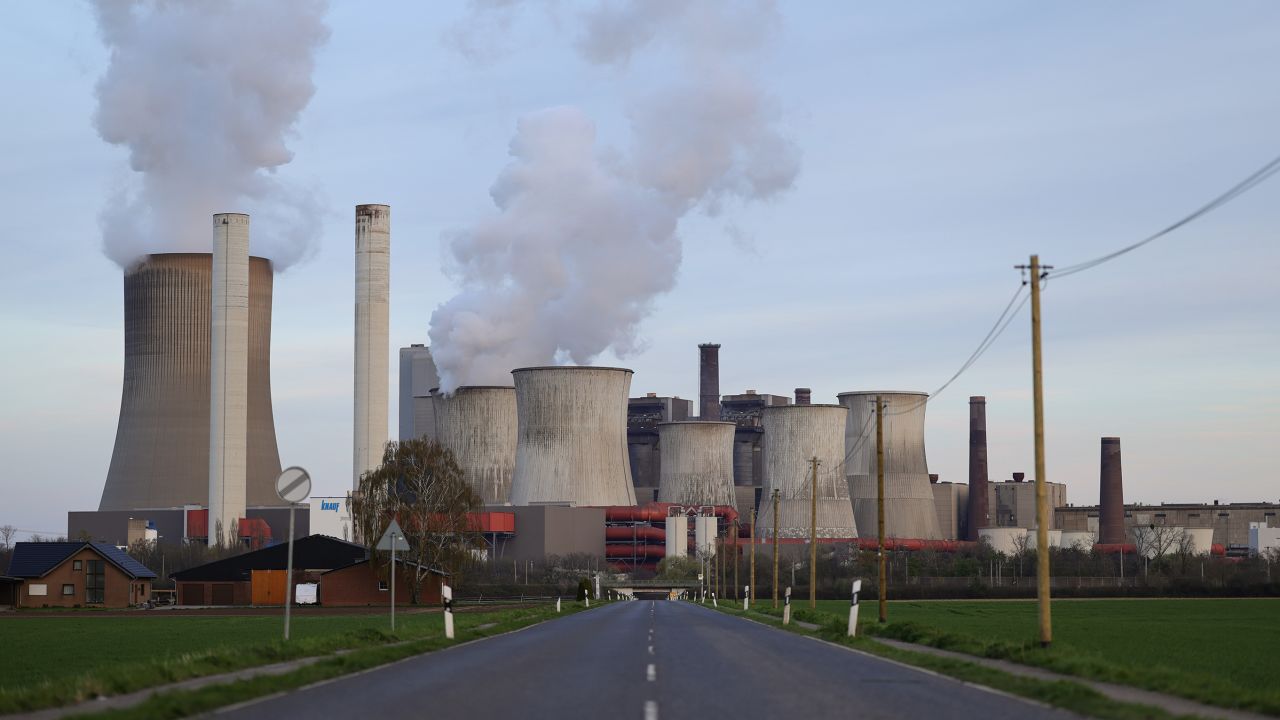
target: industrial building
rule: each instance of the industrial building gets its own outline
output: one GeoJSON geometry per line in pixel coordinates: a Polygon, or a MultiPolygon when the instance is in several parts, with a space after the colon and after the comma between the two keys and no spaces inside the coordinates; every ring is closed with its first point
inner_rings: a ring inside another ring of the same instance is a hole
{"type": "Polygon", "coordinates": [[[788,397],[769,394],[759,394],[752,388],[740,394],[724,396],[720,404],[720,420],[736,424],[733,455],[734,466],[735,504],[741,516],[748,517],[752,511],[760,508],[764,482],[764,460],[763,456],[764,430],[762,422],[763,408],[789,405],[792,401],[788,397]]]}
{"type": "MultiPolygon", "coordinates": [[[[1015,472],[1010,480],[988,483],[988,504],[992,521],[990,527],[1033,528],[1037,526],[1035,498],[1036,484],[1034,480],[1027,480],[1023,472],[1015,472]]],[[[1066,484],[1045,481],[1045,486],[1049,507],[1056,508],[1066,505],[1067,501],[1066,484]]],[[[1051,513],[1050,529],[1062,529],[1058,522],[1051,513]]]]}
{"type": "Polygon", "coordinates": [[[661,474],[658,425],[662,423],[684,421],[692,418],[692,401],[674,396],[659,396],[655,393],[648,393],[642,398],[629,398],[627,412],[627,432],[628,454],[637,501],[648,502],[656,500],[661,474]]]}
{"type": "Polygon", "coordinates": [[[429,348],[422,344],[414,344],[399,349],[398,436],[401,441],[420,438],[426,435],[431,424],[430,414],[433,410],[431,395],[432,390],[439,387],[439,376],[429,348]]]}
{"type": "MultiPolygon", "coordinates": [[[[1121,506],[1124,533],[1120,542],[1129,544],[1133,543],[1132,528],[1136,526],[1163,525],[1190,528],[1212,528],[1212,545],[1219,545],[1236,554],[1246,554],[1250,541],[1250,525],[1258,523],[1276,524],[1280,504],[1263,502],[1222,504],[1215,503],[1193,503],[1130,504],[1121,506]]],[[[1055,526],[1067,532],[1090,532],[1099,534],[1098,542],[1102,544],[1102,506],[1068,506],[1064,504],[1054,507],[1055,526]]]]}
{"type": "Polygon", "coordinates": [[[970,489],[969,484],[939,481],[937,474],[931,474],[930,479],[940,534],[943,539],[953,539],[976,541],[976,529],[970,525],[971,510],[970,489]]]}

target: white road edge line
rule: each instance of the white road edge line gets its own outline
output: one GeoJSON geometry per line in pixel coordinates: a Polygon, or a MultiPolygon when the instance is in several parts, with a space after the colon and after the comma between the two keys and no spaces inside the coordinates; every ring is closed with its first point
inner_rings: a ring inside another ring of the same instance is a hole
{"type": "Polygon", "coordinates": [[[649,700],[644,702],[644,716],[645,720],[658,720],[658,707],[656,701],[649,700]]]}

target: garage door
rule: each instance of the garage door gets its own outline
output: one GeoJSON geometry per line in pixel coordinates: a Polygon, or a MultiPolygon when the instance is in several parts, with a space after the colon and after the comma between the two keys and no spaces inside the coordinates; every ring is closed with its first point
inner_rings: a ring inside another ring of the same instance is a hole
{"type": "Polygon", "coordinates": [[[205,594],[204,585],[199,583],[184,583],[181,587],[181,592],[180,603],[184,605],[205,605],[205,594]]]}
{"type": "Polygon", "coordinates": [[[234,605],[234,584],[230,583],[215,583],[211,586],[212,592],[211,605],[234,605]]]}

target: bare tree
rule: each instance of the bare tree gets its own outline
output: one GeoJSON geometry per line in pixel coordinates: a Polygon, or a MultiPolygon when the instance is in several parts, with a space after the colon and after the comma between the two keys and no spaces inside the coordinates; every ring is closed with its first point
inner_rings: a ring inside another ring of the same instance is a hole
{"type": "Polygon", "coordinates": [[[13,539],[17,532],[17,528],[12,525],[7,524],[0,527],[0,548],[6,549],[11,547],[13,539]]]}
{"type": "Polygon", "coordinates": [[[1149,560],[1160,560],[1182,542],[1191,542],[1185,528],[1175,526],[1150,524],[1146,526],[1137,525],[1132,528],[1137,554],[1149,560]]]}
{"type": "MultiPolygon", "coordinates": [[[[410,550],[399,556],[417,566],[409,587],[411,602],[419,602],[423,581],[434,568],[451,575],[472,561],[483,544],[471,514],[479,510],[482,500],[466,481],[451,451],[432,440],[418,439],[387,443],[380,467],[363,475],[351,500],[353,522],[359,537],[372,546],[381,536],[393,518],[404,528],[410,550]]],[[[389,563],[389,553],[378,553],[379,567],[389,563]]]]}
{"type": "Polygon", "coordinates": [[[1018,577],[1021,577],[1023,568],[1023,560],[1030,551],[1031,543],[1031,531],[1026,531],[1019,535],[1014,535],[1011,540],[1018,563],[1018,577]]]}

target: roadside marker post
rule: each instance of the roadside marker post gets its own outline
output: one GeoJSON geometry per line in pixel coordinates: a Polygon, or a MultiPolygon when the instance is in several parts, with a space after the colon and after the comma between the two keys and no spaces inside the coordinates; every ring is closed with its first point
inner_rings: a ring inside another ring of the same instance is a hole
{"type": "Polygon", "coordinates": [[[858,600],[859,593],[861,589],[861,579],[852,581],[852,593],[848,627],[848,637],[855,637],[859,609],[858,600]]]}
{"type": "Polygon", "coordinates": [[[291,607],[294,593],[293,571],[294,512],[296,504],[309,497],[311,489],[311,479],[306,470],[300,467],[293,466],[284,470],[277,478],[276,487],[278,496],[289,505],[289,527],[287,557],[284,635],[284,641],[290,640],[291,607]]]}
{"type": "Polygon", "coordinates": [[[784,600],[783,625],[789,625],[791,614],[791,588],[789,585],[785,590],[784,600]]]}
{"type": "Polygon", "coordinates": [[[750,585],[744,586],[743,609],[744,613],[749,610],[750,594],[750,585]]]}
{"type": "Polygon", "coordinates": [[[711,594],[712,601],[713,603],[713,607],[714,607],[718,608],[718,604],[715,592],[713,591],[711,594]]]}
{"type": "Polygon", "coordinates": [[[561,598],[558,596],[556,600],[556,612],[559,613],[561,612],[561,598]]]}
{"type": "Polygon", "coordinates": [[[441,589],[443,604],[443,610],[445,633],[446,638],[451,640],[454,639],[453,596],[452,589],[449,585],[442,585],[441,589]]]}

